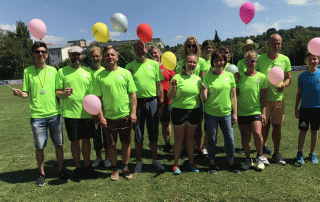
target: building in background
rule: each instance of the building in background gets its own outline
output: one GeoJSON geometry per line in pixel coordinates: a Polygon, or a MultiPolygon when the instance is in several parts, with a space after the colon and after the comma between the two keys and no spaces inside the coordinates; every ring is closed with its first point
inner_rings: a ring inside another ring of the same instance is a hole
{"type": "MultiPolygon", "coordinates": [[[[102,48],[103,47],[108,46],[112,46],[116,48],[118,46],[124,44],[130,43],[134,44],[139,40],[126,40],[122,41],[113,41],[105,43],[101,43],[102,48]]],[[[154,38],[149,42],[147,44],[148,46],[151,42],[151,44],[155,44],[161,48],[164,48],[165,44],[163,42],[160,38],[154,38]]]]}

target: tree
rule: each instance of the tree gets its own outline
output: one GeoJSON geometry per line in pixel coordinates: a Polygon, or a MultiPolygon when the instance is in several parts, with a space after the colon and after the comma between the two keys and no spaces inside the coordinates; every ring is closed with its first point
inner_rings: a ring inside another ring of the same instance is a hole
{"type": "Polygon", "coordinates": [[[217,48],[219,48],[221,44],[221,41],[218,35],[216,29],[215,31],[215,36],[213,41],[217,46],[217,48]]]}

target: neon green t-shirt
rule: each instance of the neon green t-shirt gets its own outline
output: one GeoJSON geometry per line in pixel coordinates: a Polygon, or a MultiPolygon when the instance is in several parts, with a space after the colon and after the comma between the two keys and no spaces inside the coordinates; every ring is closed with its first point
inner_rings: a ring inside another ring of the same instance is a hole
{"type": "MultiPolygon", "coordinates": [[[[279,54],[279,56],[276,60],[272,60],[268,57],[267,53],[265,53],[261,55],[260,56],[257,61],[258,61],[256,67],[255,66],[256,71],[258,71],[262,73],[268,78],[268,73],[271,68],[276,67],[280,67],[285,73],[291,71],[291,64],[289,59],[286,55],[279,54]]],[[[275,85],[271,84],[269,80],[268,81],[267,100],[270,101],[279,101],[284,99],[284,91],[280,92],[277,91],[275,85]]],[[[283,83],[282,81],[279,85],[280,85],[284,84],[283,83]]]]}
{"type": "Polygon", "coordinates": [[[136,60],[126,65],[125,69],[129,70],[132,68],[134,73],[133,78],[134,79],[137,90],[136,94],[137,98],[146,98],[153,97],[157,95],[156,88],[156,83],[163,80],[164,79],[159,66],[159,63],[153,60],[147,59],[147,61],[143,63],[138,63],[136,60]]]}
{"type": "Polygon", "coordinates": [[[118,69],[114,71],[109,71],[105,69],[98,74],[96,78],[96,86],[94,90],[94,94],[98,96],[102,96],[103,114],[106,118],[114,120],[122,118],[128,115],[130,115],[131,111],[130,96],[129,94],[137,91],[133,78],[130,72],[118,66],[118,69]]]}
{"type": "Polygon", "coordinates": [[[92,76],[92,72],[90,68],[82,66],[81,68],[76,69],[69,66],[61,68],[58,72],[56,82],[56,88],[65,90],[68,87],[72,87],[73,91],[71,95],[67,98],[61,99],[63,104],[62,107],[62,113],[64,118],[74,118],[78,119],[87,118],[92,118],[92,115],[85,110],[83,106],[83,101],[84,97],[92,93],[93,81],[92,76]]]}
{"type": "Polygon", "coordinates": [[[222,75],[217,75],[213,73],[212,72],[207,74],[204,78],[203,82],[208,90],[207,100],[206,101],[204,105],[204,111],[208,114],[212,116],[224,117],[230,114],[232,109],[231,102],[231,89],[235,87],[236,87],[235,80],[233,74],[229,72],[224,71],[222,75]]]}
{"type": "Polygon", "coordinates": [[[100,65],[100,69],[98,70],[93,70],[90,68],[92,72],[93,84],[93,88],[92,88],[94,91],[95,87],[96,82],[95,81],[97,76],[101,71],[105,70],[105,68],[101,66],[100,65]]]}
{"type": "Polygon", "coordinates": [[[175,79],[177,80],[177,89],[175,97],[171,100],[171,107],[173,108],[188,109],[195,109],[199,107],[200,107],[200,98],[199,96],[200,92],[200,88],[202,84],[201,82],[201,78],[199,76],[195,75],[191,76],[187,75],[176,74],[172,79],[171,81],[175,79]]]}
{"type": "Polygon", "coordinates": [[[260,93],[262,89],[266,89],[267,87],[267,82],[266,77],[263,73],[258,72],[253,76],[249,77],[244,74],[245,73],[240,73],[240,78],[239,83],[236,84],[237,88],[239,88],[238,104],[237,111],[238,116],[249,116],[257,114],[261,114],[261,98],[260,93]]]}
{"type": "MultiPolygon", "coordinates": [[[[198,75],[196,76],[200,76],[201,71],[207,71],[208,69],[207,62],[201,57],[199,57],[199,59],[197,63],[197,65],[194,71],[193,70],[193,74],[198,75]]],[[[182,60],[179,60],[175,71],[176,71],[177,74],[181,74],[183,71],[183,69],[182,69],[184,65],[184,59],[180,59],[182,60]]]]}
{"type": "Polygon", "coordinates": [[[33,65],[24,70],[23,83],[22,91],[27,92],[30,98],[30,107],[31,111],[30,116],[32,118],[46,118],[60,114],[61,114],[61,110],[55,93],[56,89],[55,80],[57,72],[55,68],[47,65],[45,69],[38,69],[33,65]],[[43,90],[46,92],[43,95],[41,92],[43,90]],[[43,88],[42,87],[43,84],[43,88]]]}

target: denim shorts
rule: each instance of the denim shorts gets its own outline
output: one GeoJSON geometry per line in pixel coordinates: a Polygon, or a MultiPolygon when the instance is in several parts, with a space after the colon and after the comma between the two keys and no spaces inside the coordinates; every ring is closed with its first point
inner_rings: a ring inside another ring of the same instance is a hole
{"type": "Polygon", "coordinates": [[[32,128],[34,138],[35,146],[36,149],[43,149],[46,147],[48,136],[48,128],[50,133],[50,137],[54,145],[57,145],[62,146],[63,144],[62,120],[62,119],[60,114],[51,117],[45,118],[31,118],[30,123],[30,124],[32,128]]]}

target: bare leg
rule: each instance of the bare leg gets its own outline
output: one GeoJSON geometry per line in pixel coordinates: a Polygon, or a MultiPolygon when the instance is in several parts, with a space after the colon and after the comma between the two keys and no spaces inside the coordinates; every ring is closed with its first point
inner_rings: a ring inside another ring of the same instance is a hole
{"type": "Polygon", "coordinates": [[[251,125],[249,124],[239,124],[239,128],[241,135],[242,146],[244,150],[246,157],[246,158],[250,158],[250,147],[251,131],[251,125]]]}
{"type": "Polygon", "coordinates": [[[56,156],[59,169],[59,172],[63,170],[63,161],[64,157],[63,148],[61,145],[55,145],[56,156]]]}
{"type": "Polygon", "coordinates": [[[162,132],[165,143],[165,145],[169,144],[170,142],[171,131],[171,127],[170,122],[165,122],[161,121],[162,128],[162,132]]]}
{"type": "Polygon", "coordinates": [[[138,162],[143,160],[141,158],[142,154],[143,142],[140,143],[135,143],[135,147],[137,156],[137,160],[138,162]]]}
{"type": "Polygon", "coordinates": [[[116,144],[112,145],[110,144],[108,145],[109,153],[109,159],[111,163],[112,166],[116,166],[117,164],[117,157],[116,144]]]}
{"type": "Polygon", "coordinates": [[[307,134],[307,130],[300,130],[298,141],[298,151],[302,151],[303,149],[304,144],[306,135],[307,134]]]}
{"type": "Polygon", "coordinates": [[[275,155],[279,153],[280,144],[281,138],[281,125],[273,124],[272,139],[273,139],[274,147],[274,153],[275,155]]]}
{"type": "Polygon", "coordinates": [[[122,161],[123,165],[128,165],[129,160],[131,151],[130,144],[124,143],[122,143],[122,148],[121,146],[122,154],[122,161]]]}
{"type": "Polygon", "coordinates": [[[186,136],[186,144],[188,156],[189,161],[192,163],[194,159],[194,134],[195,136],[197,126],[194,126],[186,125],[186,130],[185,128],[186,136]]]}
{"type": "Polygon", "coordinates": [[[262,126],[262,131],[263,143],[263,147],[266,146],[266,143],[269,135],[270,125],[268,124],[264,126],[262,126]]]}
{"type": "Polygon", "coordinates": [[[80,144],[79,140],[74,140],[76,141],[71,141],[71,151],[76,167],[78,168],[82,167],[80,165],[80,144]]]}
{"type": "Polygon", "coordinates": [[[255,145],[257,152],[257,154],[258,156],[262,155],[262,150],[263,140],[261,131],[262,125],[260,121],[252,121],[254,122],[250,125],[252,126],[252,130],[254,138],[255,145]]]}
{"type": "Polygon", "coordinates": [[[44,168],[44,153],[43,151],[45,150],[41,149],[36,149],[36,160],[38,165],[39,171],[41,175],[45,175],[44,168]]]}
{"type": "Polygon", "coordinates": [[[185,125],[181,126],[175,126],[173,127],[174,131],[175,138],[174,139],[174,164],[178,164],[180,155],[182,148],[182,144],[184,137],[185,125]]]}
{"type": "Polygon", "coordinates": [[[317,144],[318,138],[318,130],[311,130],[311,142],[310,153],[315,153],[315,149],[317,144]]]}
{"type": "Polygon", "coordinates": [[[152,153],[153,160],[157,160],[157,148],[158,144],[153,142],[149,142],[151,151],[152,153]]]}
{"type": "Polygon", "coordinates": [[[90,139],[86,138],[83,138],[82,141],[82,154],[84,159],[84,163],[85,167],[89,166],[90,164],[90,160],[91,148],[90,139]]]}

